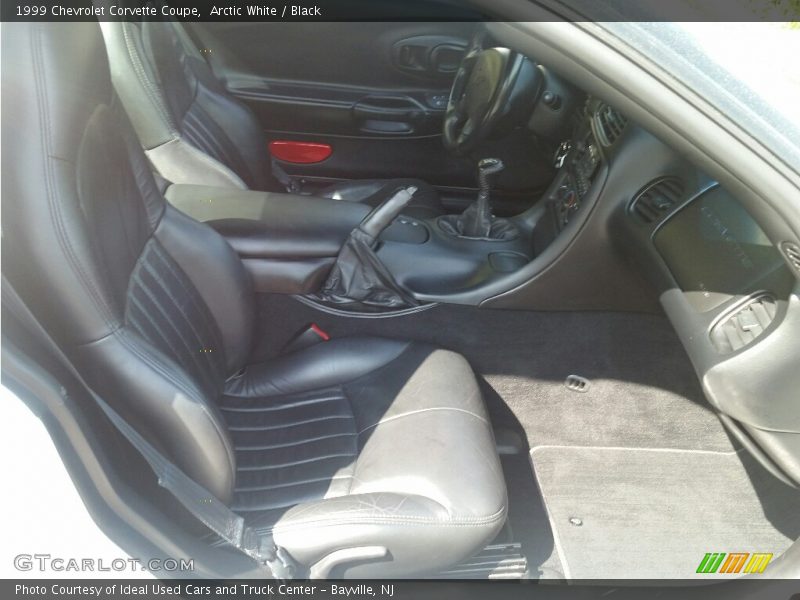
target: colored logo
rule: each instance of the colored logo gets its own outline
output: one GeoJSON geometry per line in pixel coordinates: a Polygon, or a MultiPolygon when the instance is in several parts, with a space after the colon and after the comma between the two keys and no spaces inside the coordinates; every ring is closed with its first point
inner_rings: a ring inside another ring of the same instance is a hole
{"type": "Polygon", "coordinates": [[[740,573],[751,574],[756,574],[763,573],[773,556],[773,553],[706,553],[696,570],[697,573],[708,574],[736,574],[740,573]]]}

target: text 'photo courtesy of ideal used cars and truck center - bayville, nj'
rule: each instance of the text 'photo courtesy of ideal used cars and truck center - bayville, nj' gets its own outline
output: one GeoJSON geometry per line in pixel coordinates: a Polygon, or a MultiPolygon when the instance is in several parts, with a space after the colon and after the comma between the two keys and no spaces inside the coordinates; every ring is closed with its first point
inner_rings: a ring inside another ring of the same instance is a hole
{"type": "Polygon", "coordinates": [[[2,461],[0,597],[26,600],[225,599],[716,599],[800,600],[800,1],[794,0],[53,0],[1,0],[0,5],[0,370],[0,438],[2,461]]]}

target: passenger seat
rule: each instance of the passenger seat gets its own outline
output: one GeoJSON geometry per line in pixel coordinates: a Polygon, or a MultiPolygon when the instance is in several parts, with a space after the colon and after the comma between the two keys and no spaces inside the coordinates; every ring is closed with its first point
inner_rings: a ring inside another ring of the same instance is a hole
{"type": "Polygon", "coordinates": [[[3,229],[8,249],[2,268],[33,312],[57,340],[91,387],[184,471],[284,549],[306,569],[340,550],[375,546],[387,549],[385,559],[343,565],[345,575],[353,577],[416,577],[436,573],[474,554],[496,536],[506,518],[506,490],[491,428],[477,382],[466,360],[457,354],[416,342],[376,338],[340,338],[254,365],[250,353],[257,335],[269,335],[270,323],[257,323],[253,286],[238,256],[219,234],[166,204],[124,111],[114,95],[98,23],[6,23],[3,28],[3,147],[2,164],[3,229]]]}

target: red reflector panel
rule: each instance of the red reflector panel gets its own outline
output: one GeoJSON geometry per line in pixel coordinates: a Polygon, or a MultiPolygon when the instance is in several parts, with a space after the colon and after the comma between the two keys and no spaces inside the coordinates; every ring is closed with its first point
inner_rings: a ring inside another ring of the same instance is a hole
{"type": "Polygon", "coordinates": [[[328,341],[331,339],[329,334],[320,328],[315,322],[310,325],[310,329],[316,334],[324,341],[328,341]]]}
{"type": "Polygon", "coordinates": [[[269,149],[272,156],[279,160],[291,163],[308,164],[321,162],[328,158],[332,153],[332,149],[330,145],[326,144],[309,142],[289,141],[272,141],[269,145],[269,149]]]}

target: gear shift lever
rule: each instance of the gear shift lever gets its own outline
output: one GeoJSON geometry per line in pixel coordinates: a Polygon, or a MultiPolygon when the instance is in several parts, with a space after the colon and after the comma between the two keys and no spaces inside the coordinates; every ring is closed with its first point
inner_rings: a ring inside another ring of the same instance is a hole
{"type": "MultiPolygon", "coordinates": [[[[479,161],[478,168],[479,193],[476,202],[468,209],[473,209],[470,213],[471,218],[465,219],[463,235],[470,237],[489,237],[493,220],[489,202],[491,189],[500,173],[505,168],[503,163],[500,159],[486,158],[479,161]]],[[[468,216],[466,211],[463,216],[468,216]]]]}
{"type": "Polygon", "coordinates": [[[460,215],[447,215],[440,218],[440,226],[448,233],[462,237],[498,240],[510,240],[515,238],[518,233],[516,227],[507,220],[495,218],[492,214],[489,200],[491,189],[498,175],[504,168],[504,164],[500,159],[492,158],[486,158],[479,161],[478,166],[478,172],[479,192],[477,200],[472,204],[460,215]]]}

